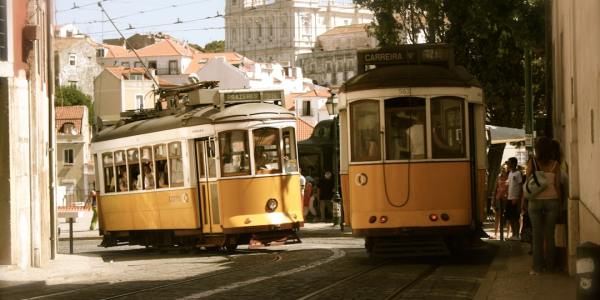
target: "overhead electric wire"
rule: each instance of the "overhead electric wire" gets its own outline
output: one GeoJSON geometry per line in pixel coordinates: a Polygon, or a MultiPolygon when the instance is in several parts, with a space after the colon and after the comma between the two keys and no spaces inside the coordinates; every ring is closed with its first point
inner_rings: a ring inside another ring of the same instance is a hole
{"type": "MultiPolygon", "coordinates": [[[[130,28],[121,29],[121,30],[126,31],[130,30],[146,28],[159,27],[173,25],[187,24],[188,23],[206,20],[220,18],[224,16],[219,13],[215,14],[217,15],[212,16],[194,19],[188,20],[182,20],[178,19],[174,22],[157,24],[138,26],[130,26],[130,28]]],[[[93,35],[101,33],[113,33],[119,31],[120,31],[116,26],[114,22],[111,21],[116,30],[107,31],[103,31],[87,33],[89,35],[93,35]]]]}
{"type": "MultiPolygon", "coordinates": [[[[123,15],[112,18],[113,21],[135,16],[142,14],[160,11],[172,8],[178,8],[195,4],[204,3],[202,2],[207,2],[210,0],[198,0],[184,3],[176,4],[171,4],[171,5],[154,8],[143,10],[138,11],[133,13],[123,15]]],[[[105,23],[109,21],[105,20],[90,20],[92,21],[80,22],[74,22],[71,24],[78,25],[88,24],[105,23]]]]}
{"type": "Polygon", "coordinates": [[[152,80],[156,86],[157,90],[160,86],[156,79],[152,75],[149,71],[148,68],[145,63],[138,54],[136,50],[132,47],[130,46],[128,41],[125,37],[120,31],[114,23],[103,6],[101,2],[98,2],[97,4],[110,22],[119,34],[124,40],[128,48],[130,48],[136,56],[144,68],[147,74],[152,80]]]}

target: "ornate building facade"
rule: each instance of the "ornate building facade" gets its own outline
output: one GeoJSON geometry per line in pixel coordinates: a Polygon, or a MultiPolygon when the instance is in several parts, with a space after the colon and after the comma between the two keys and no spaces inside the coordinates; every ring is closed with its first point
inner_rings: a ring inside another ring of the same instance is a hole
{"type": "Polygon", "coordinates": [[[358,8],[351,0],[226,0],[225,29],[225,45],[226,51],[237,52],[257,62],[278,62],[284,65],[294,66],[298,54],[311,52],[317,41],[317,36],[335,27],[339,26],[370,23],[373,18],[372,13],[368,10],[358,8]]]}

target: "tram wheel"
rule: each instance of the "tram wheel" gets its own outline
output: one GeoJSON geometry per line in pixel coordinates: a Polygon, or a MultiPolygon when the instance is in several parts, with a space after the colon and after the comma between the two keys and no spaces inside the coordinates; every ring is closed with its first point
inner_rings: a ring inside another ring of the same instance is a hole
{"type": "Polygon", "coordinates": [[[233,252],[237,249],[238,245],[237,243],[227,243],[225,246],[226,250],[229,252],[233,252]]]}
{"type": "Polygon", "coordinates": [[[221,250],[221,246],[209,246],[204,248],[206,248],[206,250],[213,252],[217,252],[221,250]]]}

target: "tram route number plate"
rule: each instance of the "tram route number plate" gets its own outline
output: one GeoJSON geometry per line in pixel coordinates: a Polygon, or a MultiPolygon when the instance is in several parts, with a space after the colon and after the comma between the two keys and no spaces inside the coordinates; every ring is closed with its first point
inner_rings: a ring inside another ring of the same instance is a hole
{"type": "Polygon", "coordinates": [[[170,195],[169,198],[169,202],[172,203],[187,203],[189,200],[188,194],[184,193],[181,195],[170,195]]]}

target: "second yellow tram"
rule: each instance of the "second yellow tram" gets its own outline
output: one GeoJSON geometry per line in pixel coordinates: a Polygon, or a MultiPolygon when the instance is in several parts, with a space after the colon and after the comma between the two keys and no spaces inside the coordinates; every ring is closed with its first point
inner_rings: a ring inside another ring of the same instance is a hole
{"type": "Polygon", "coordinates": [[[104,247],[125,244],[158,247],[176,246],[236,249],[238,244],[268,244],[274,241],[298,240],[296,233],[303,223],[295,132],[295,115],[281,106],[284,92],[278,90],[244,91],[204,90],[201,95],[204,103],[163,116],[122,123],[106,128],[94,136],[91,150],[96,160],[97,178],[100,192],[98,199],[100,226],[104,247]]]}
{"type": "Polygon", "coordinates": [[[446,45],[409,45],[389,50],[363,51],[358,53],[359,74],[347,81],[342,87],[339,93],[342,190],[345,198],[344,211],[355,235],[364,237],[366,250],[372,254],[387,253],[391,254],[424,255],[446,253],[450,247],[463,246],[481,236],[481,223],[484,205],[486,159],[484,119],[485,110],[481,86],[463,67],[453,65],[453,48],[446,45]]]}

